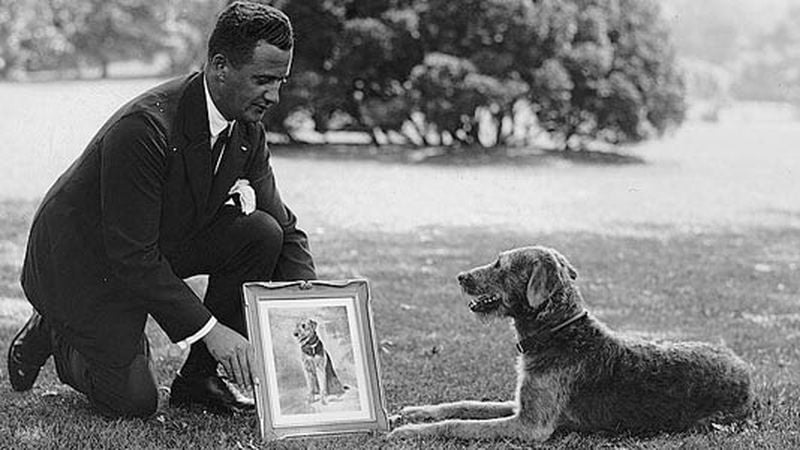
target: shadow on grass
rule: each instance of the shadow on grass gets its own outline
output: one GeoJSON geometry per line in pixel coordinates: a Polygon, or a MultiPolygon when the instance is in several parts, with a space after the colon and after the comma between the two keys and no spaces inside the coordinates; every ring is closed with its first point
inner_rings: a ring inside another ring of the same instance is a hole
{"type": "Polygon", "coordinates": [[[576,164],[595,165],[613,165],[644,164],[645,160],[639,156],[624,152],[586,150],[582,151],[567,151],[549,150],[527,147],[501,147],[495,148],[473,147],[452,148],[440,147],[418,147],[395,145],[376,146],[372,145],[323,144],[279,144],[270,146],[272,153],[283,157],[334,160],[362,160],[396,164],[413,164],[459,166],[511,166],[522,165],[529,166],[550,165],[565,161],[576,164]]]}
{"type": "MultiPolygon", "coordinates": [[[[340,229],[312,237],[321,279],[364,277],[370,279],[387,408],[391,414],[404,405],[470,399],[503,400],[513,397],[516,374],[514,336],[509,326],[501,321],[483,324],[470,315],[454,277],[460,271],[492,260],[500,250],[537,243],[557,248],[579,269],[578,283],[592,312],[614,329],[653,338],[688,339],[725,343],[753,365],[756,389],[763,405],[746,427],[640,437],[561,433],[543,447],[595,448],[599,446],[722,448],[798,448],[800,441],[796,419],[800,408],[800,391],[796,374],[800,372],[800,276],[800,228],[754,229],[738,232],[702,233],[655,233],[650,237],[612,236],[596,233],[517,233],[510,230],[430,227],[407,233],[362,232],[340,229]]],[[[223,418],[162,407],[155,418],[145,421],[109,421],[93,416],[82,397],[58,383],[50,361],[33,390],[27,393],[12,393],[4,370],[0,372],[0,448],[24,445],[47,447],[83,447],[87,442],[99,447],[182,447],[205,448],[259,445],[254,418],[223,418]]],[[[434,448],[506,448],[526,443],[430,440],[387,443],[383,437],[349,436],[292,441],[277,446],[320,448],[406,448],[413,445],[434,448]]],[[[160,386],[168,386],[184,356],[152,322],[148,327],[160,386]]],[[[24,234],[4,229],[7,223],[24,226],[25,219],[1,217],[7,244],[0,249],[17,248],[24,243],[24,234]]],[[[22,321],[0,320],[0,354],[5,354],[8,342],[22,321]]],[[[13,267],[3,269],[2,283],[11,283],[13,267]]],[[[9,300],[0,300],[0,318],[7,313],[9,300]]],[[[3,296],[17,297],[19,292],[7,287],[3,296]]]]}

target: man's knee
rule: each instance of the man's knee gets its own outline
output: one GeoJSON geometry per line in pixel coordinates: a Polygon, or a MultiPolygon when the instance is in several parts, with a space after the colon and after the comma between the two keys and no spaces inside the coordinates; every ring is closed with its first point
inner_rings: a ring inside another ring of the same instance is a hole
{"type": "Polygon", "coordinates": [[[275,218],[267,213],[258,210],[243,218],[245,222],[249,240],[254,245],[261,251],[270,253],[275,252],[279,252],[283,243],[283,229],[275,218]]]}
{"type": "Polygon", "coordinates": [[[148,418],[156,413],[158,406],[158,397],[157,390],[153,389],[148,391],[131,392],[128,401],[121,404],[117,410],[112,412],[114,416],[130,418],[148,418]]]}
{"type": "Polygon", "coordinates": [[[130,366],[119,375],[114,375],[94,378],[95,383],[89,397],[102,414],[111,417],[140,418],[151,417],[158,409],[158,394],[156,384],[146,356],[141,354],[136,356],[130,366]]]}

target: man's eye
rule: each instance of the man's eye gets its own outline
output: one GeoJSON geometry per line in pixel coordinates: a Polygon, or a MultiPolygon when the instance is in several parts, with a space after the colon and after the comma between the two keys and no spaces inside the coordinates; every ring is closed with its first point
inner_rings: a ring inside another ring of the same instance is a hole
{"type": "Polygon", "coordinates": [[[263,77],[265,78],[261,78],[257,79],[257,83],[262,85],[271,84],[276,84],[280,85],[285,83],[288,79],[285,77],[263,77]]]}

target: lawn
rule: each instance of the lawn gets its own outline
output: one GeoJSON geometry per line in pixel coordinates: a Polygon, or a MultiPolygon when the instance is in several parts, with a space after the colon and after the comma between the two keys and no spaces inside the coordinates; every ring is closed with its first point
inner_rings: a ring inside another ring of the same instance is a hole
{"type": "MultiPolygon", "coordinates": [[[[718,125],[690,125],[673,136],[633,149],[647,164],[618,166],[576,164],[545,157],[521,164],[505,161],[478,165],[404,164],[355,159],[345,162],[276,148],[273,162],[285,197],[309,232],[322,278],[364,277],[370,279],[387,410],[392,414],[405,405],[471,398],[497,400],[512,397],[515,377],[514,334],[504,321],[483,324],[470,314],[453,277],[460,271],[491,260],[498,251],[520,245],[545,244],[561,250],[580,271],[578,281],[592,313],[615,329],[656,339],[688,339],[724,343],[752,364],[761,407],[744,426],[646,437],[561,433],[542,446],[546,448],[800,448],[800,185],[800,154],[792,145],[800,140],[800,125],[790,121],[753,120],[747,111],[718,125]]],[[[162,407],[154,418],[144,421],[110,421],[94,416],[82,397],[59,383],[49,361],[32,392],[12,393],[3,362],[0,366],[0,448],[261,448],[253,417],[226,418],[162,407]]],[[[4,161],[14,162],[11,177],[0,181],[0,352],[4,357],[8,342],[29,313],[17,281],[29,222],[44,188],[78,150],[74,148],[133,86],[112,84],[95,91],[105,111],[88,113],[73,137],[56,128],[32,137],[30,149],[9,129],[0,129],[10,144],[0,151],[4,161]]],[[[527,448],[528,443],[442,440],[388,442],[381,436],[359,435],[286,441],[276,448],[527,448]]],[[[152,323],[149,328],[160,385],[167,388],[184,355],[152,323]]],[[[55,128],[73,102],[56,96],[55,109],[43,112],[55,128]]],[[[25,94],[67,95],[60,85],[46,85],[25,94]]],[[[72,86],[75,96],[86,95],[87,86],[72,86]]],[[[0,85],[0,93],[18,93],[12,86],[0,85]]]]}

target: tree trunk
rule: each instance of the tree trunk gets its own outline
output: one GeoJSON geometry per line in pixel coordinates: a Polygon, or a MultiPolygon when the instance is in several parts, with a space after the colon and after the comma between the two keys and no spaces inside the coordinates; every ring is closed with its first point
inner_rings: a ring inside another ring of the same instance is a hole
{"type": "Polygon", "coordinates": [[[369,133],[371,138],[372,144],[377,147],[380,147],[381,145],[380,141],[378,137],[378,128],[371,128],[369,133]]]}
{"type": "Polygon", "coordinates": [[[408,144],[412,145],[416,147],[420,146],[419,145],[412,137],[408,132],[403,130],[399,130],[399,134],[405,139],[407,145],[408,144]]]}
{"type": "Polygon", "coordinates": [[[100,54],[98,57],[101,71],[101,79],[107,79],[109,76],[109,70],[108,70],[110,62],[104,55],[100,54]]]}
{"type": "Polygon", "coordinates": [[[503,122],[504,116],[501,112],[497,114],[493,114],[493,119],[496,125],[495,140],[493,146],[498,147],[504,143],[503,132],[502,127],[503,129],[503,122]]]}
{"type": "Polygon", "coordinates": [[[409,120],[414,127],[414,128],[417,132],[422,142],[423,147],[424,146],[430,146],[430,144],[427,138],[426,133],[427,135],[426,130],[423,130],[413,119],[409,118],[409,120]]]}

